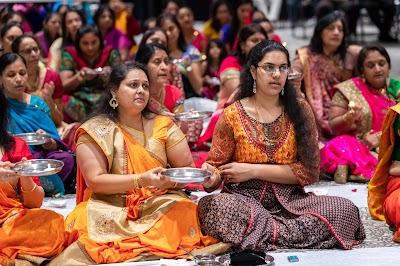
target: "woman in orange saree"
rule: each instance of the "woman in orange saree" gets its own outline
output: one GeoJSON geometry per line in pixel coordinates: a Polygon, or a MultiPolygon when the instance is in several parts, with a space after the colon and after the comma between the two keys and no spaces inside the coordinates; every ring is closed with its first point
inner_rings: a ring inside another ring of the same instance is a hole
{"type": "Polygon", "coordinates": [[[44,193],[39,181],[38,177],[32,177],[20,176],[10,169],[15,163],[25,159],[32,159],[32,155],[29,150],[26,144],[22,139],[9,135],[7,131],[8,117],[7,107],[8,103],[3,91],[0,91],[0,205],[0,265],[28,265],[38,265],[62,251],[64,242],[64,220],[61,215],[49,210],[39,209],[42,204],[44,193]]]}
{"type": "Polygon", "coordinates": [[[391,226],[395,227],[396,231],[393,237],[393,241],[400,243],[400,166],[400,121],[399,117],[400,111],[400,104],[399,104],[390,108],[388,113],[383,122],[382,130],[382,134],[379,147],[380,151],[378,158],[378,165],[374,174],[368,185],[368,205],[370,213],[373,218],[385,221],[391,226]]]}
{"type": "Polygon", "coordinates": [[[149,87],[149,76],[144,66],[134,62],[127,62],[119,65],[112,71],[108,88],[109,92],[101,99],[97,110],[89,120],[82,124],[76,133],[78,174],[77,179],[77,208],[66,218],[66,226],[69,234],[68,247],[63,254],[52,262],[56,265],[107,263],[182,257],[188,256],[181,248],[197,253],[209,252],[216,253],[226,250],[227,244],[218,244],[216,239],[202,234],[197,217],[197,205],[193,202],[179,189],[182,185],[164,179],[161,174],[168,163],[172,167],[194,167],[193,161],[183,133],[168,117],[156,115],[148,111],[149,87]]]}

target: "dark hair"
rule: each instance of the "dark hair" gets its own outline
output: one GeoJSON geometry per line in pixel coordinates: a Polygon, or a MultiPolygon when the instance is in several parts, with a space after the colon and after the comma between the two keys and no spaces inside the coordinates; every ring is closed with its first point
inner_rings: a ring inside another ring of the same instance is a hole
{"type": "MultiPolygon", "coordinates": [[[[113,69],[110,75],[108,83],[99,101],[94,108],[93,112],[89,115],[87,119],[98,116],[103,116],[108,118],[114,121],[116,121],[118,117],[118,108],[114,109],[111,107],[109,103],[112,97],[111,91],[115,91],[119,89],[121,83],[126,77],[129,72],[136,69],[142,70],[146,75],[150,83],[150,77],[146,66],[140,63],[133,61],[128,61],[119,64],[115,67],[113,69]]],[[[147,105],[142,111],[143,115],[148,118],[152,113],[147,105]]]]}
{"type": "Polygon", "coordinates": [[[154,22],[157,23],[157,17],[151,16],[153,17],[150,17],[145,20],[144,21],[142,25],[142,32],[145,32],[152,29],[149,27],[150,23],[154,22]]]}
{"type": "MultiPolygon", "coordinates": [[[[10,10],[1,18],[1,22],[3,25],[8,24],[7,22],[14,16],[16,15],[21,17],[22,19],[22,21],[24,21],[24,17],[20,12],[16,12],[12,10],[10,10]]],[[[22,26],[21,24],[17,23],[18,24],[22,26]]]]}
{"type": "Polygon", "coordinates": [[[62,46],[63,48],[67,46],[74,46],[74,43],[71,37],[67,31],[66,26],[66,18],[69,13],[77,13],[79,16],[82,22],[82,26],[86,25],[86,21],[85,17],[81,11],[75,8],[70,8],[63,14],[62,19],[62,33],[63,41],[62,46]]]}
{"type": "Polygon", "coordinates": [[[359,73],[363,73],[363,68],[364,62],[369,52],[376,51],[378,52],[387,60],[389,67],[390,70],[391,66],[391,62],[390,57],[386,49],[382,46],[378,44],[368,44],[363,47],[358,56],[357,66],[358,68],[359,73]]]}
{"type": "Polygon", "coordinates": [[[211,16],[211,26],[215,31],[219,32],[224,25],[220,25],[222,24],[216,19],[218,9],[220,6],[225,5],[227,6],[229,12],[232,14],[232,10],[231,6],[229,2],[225,0],[216,0],[212,7],[211,16]]]}
{"type": "Polygon", "coordinates": [[[253,3],[252,0],[238,0],[233,10],[233,16],[230,29],[229,30],[227,34],[229,46],[232,48],[236,38],[238,31],[239,33],[240,23],[239,19],[237,15],[237,9],[242,5],[247,4],[251,4],[253,7],[253,3]]]}
{"type": "Polygon", "coordinates": [[[38,45],[38,41],[31,35],[23,34],[15,39],[12,44],[11,47],[13,53],[18,53],[19,55],[19,47],[21,43],[24,39],[30,38],[33,39],[38,45]]]}
{"type": "MultiPolygon", "coordinates": [[[[294,88],[287,79],[283,89],[285,94],[279,96],[284,107],[285,112],[289,117],[291,122],[293,123],[296,134],[297,147],[298,149],[297,153],[300,154],[301,161],[305,166],[306,168],[313,165],[313,156],[314,152],[310,150],[310,143],[313,143],[311,139],[313,134],[312,129],[311,122],[308,118],[306,111],[301,103],[302,99],[298,94],[295,88],[294,88]]],[[[239,91],[236,100],[239,100],[254,95],[253,88],[254,80],[251,74],[250,70],[252,66],[257,67],[260,61],[264,58],[266,54],[275,51],[284,53],[287,58],[287,63],[289,67],[291,64],[288,50],[280,43],[269,39],[258,44],[251,49],[248,60],[241,73],[239,91]]]]}
{"type": "Polygon", "coordinates": [[[318,53],[322,54],[323,50],[323,43],[321,35],[323,30],[328,26],[339,19],[342,22],[343,28],[343,38],[342,42],[338,48],[338,52],[342,60],[344,60],[346,53],[348,45],[347,36],[348,35],[347,24],[343,14],[343,12],[337,10],[332,12],[318,20],[317,24],[316,24],[312,38],[310,42],[310,46],[312,50],[318,53]]]}
{"type": "Polygon", "coordinates": [[[211,48],[211,44],[216,44],[217,46],[221,51],[220,55],[218,59],[218,69],[219,69],[222,62],[227,56],[228,55],[225,44],[222,40],[218,39],[213,39],[209,41],[206,48],[206,56],[207,56],[206,60],[207,64],[205,72],[209,74],[212,63],[212,59],[209,55],[210,50],[211,48]]]}
{"type": "Polygon", "coordinates": [[[11,28],[16,27],[20,28],[22,32],[24,32],[22,27],[19,23],[15,22],[10,22],[12,23],[9,23],[3,26],[0,31],[0,36],[2,39],[11,28]]]}
{"type": "Polygon", "coordinates": [[[165,34],[168,43],[168,36],[164,29],[163,29],[159,27],[155,27],[155,28],[148,30],[144,33],[140,43],[138,49],[139,50],[146,45],[146,41],[157,32],[159,31],[165,34]]]}
{"type": "Polygon", "coordinates": [[[146,65],[147,65],[153,55],[157,49],[164,50],[168,56],[169,53],[166,47],[158,43],[154,42],[152,43],[150,43],[143,46],[137,51],[136,56],[135,58],[136,62],[146,65]]]}
{"type": "Polygon", "coordinates": [[[6,153],[12,149],[14,147],[15,143],[14,138],[8,133],[7,126],[8,126],[10,122],[8,110],[8,101],[4,93],[4,89],[3,86],[0,86],[0,146],[4,151],[4,153],[6,153]]]}
{"type": "Polygon", "coordinates": [[[175,3],[178,7],[178,9],[181,5],[180,1],[176,0],[164,0],[162,3],[162,11],[164,11],[169,3],[171,2],[175,3]]]}
{"type": "Polygon", "coordinates": [[[19,60],[21,60],[24,64],[27,67],[25,59],[23,57],[16,53],[5,53],[7,54],[3,54],[0,58],[0,75],[2,75],[4,70],[11,64],[19,60]]]}
{"type": "MultiPolygon", "coordinates": [[[[48,31],[43,27],[43,35],[45,39],[47,46],[50,47],[53,41],[59,37],[61,36],[59,35],[61,34],[57,33],[55,39],[53,40],[48,31]]],[[[55,12],[51,12],[47,14],[43,22],[44,24],[48,23],[49,20],[54,16],[59,16],[61,19],[62,17],[59,13],[55,12]]]]}
{"type": "Polygon", "coordinates": [[[260,25],[252,23],[242,28],[242,29],[239,34],[238,43],[238,44],[235,51],[233,55],[237,56],[239,59],[240,64],[243,65],[246,63],[247,59],[246,55],[244,55],[240,44],[245,43],[248,38],[252,35],[258,32],[263,34],[268,41],[268,35],[260,25]]]}
{"type": "Polygon", "coordinates": [[[99,48],[100,52],[104,47],[104,44],[102,36],[100,31],[97,26],[89,24],[87,24],[78,29],[75,42],[75,49],[76,49],[78,53],[82,54],[82,51],[80,45],[80,41],[82,37],[86,34],[90,33],[94,33],[99,39],[100,44],[99,48]]]}
{"type": "Polygon", "coordinates": [[[176,26],[178,28],[179,32],[178,42],[177,45],[180,50],[184,52],[186,51],[188,46],[185,40],[183,35],[182,30],[175,16],[171,14],[167,13],[163,13],[165,14],[161,14],[157,19],[157,26],[162,27],[163,24],[168,20],[172,21],[176,26]]]}
{"type": "Polygon", "coordinates": [[[257,19],[258,20],[266,18],[266,15],[262,11],[255,7],[254,6],[252,13],[251,11],[251,15],[250,18],[251,16],[251,21],[254,22],[253,17],[253,15],[257,13],[257,12],[263,15],[263,18],[257,19]]]}
{"type": "Polygon", "coordinates": [[[101,15],[106,11],[110,12],[114,27],[115,25],[115,15],[114,11],[110,8],[109,7],[108,5],[102,4],[97,10],[94,15],[93,18],[94,23],[98,26],[99,20],[101,15]]]}

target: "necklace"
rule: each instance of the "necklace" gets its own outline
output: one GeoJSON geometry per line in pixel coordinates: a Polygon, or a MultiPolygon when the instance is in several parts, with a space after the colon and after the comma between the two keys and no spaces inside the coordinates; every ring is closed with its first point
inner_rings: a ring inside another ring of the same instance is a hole
{"type": "MultiPolygon", "coordinates": [[[[280,141],[282,138],[284,134],[285,122],[284,109],[282,105],[282,115],[281,113],[282,120],[280,132],[280,134],[277,139],[268,138],[265,134],[263,125],[261,125],[261,130],[260,130],[262,137],[261,135],[261,140],[264,141],[265,141],[266,146],[270,147],[274,147],[276,143],[280,141]]],[[[254,126],[258,128],[258,125],[260,125],[259,118],[258,110],[257,108],[255,99],[254,98],[253,105],[254,109],[256,118],[257,126],[254,126]]],[[[270,133],[272,131],[272,135],[273,134],[273,130],[272,130],[271,129],[267,131],[270,133]]]]}
{"type": "Polygon", "coordinates": [[[34,95],[37,90],[38,90],[40,78],[40,69],[38,69],[37,74],[36,72],[35,78],[32,84],[29,80],[28,78],[27,82],[27,86],[31,93],[32,92],[34,95]]]}
{"type": "Polygon", "coordinates": [[[143,115],[141,115],[141,119],[142,131],[144,140],[144,144],[143,146],[145,149],[146,145],[146,141],[147,143],[146,139],[145,128],[144,129],[143,115]]]}

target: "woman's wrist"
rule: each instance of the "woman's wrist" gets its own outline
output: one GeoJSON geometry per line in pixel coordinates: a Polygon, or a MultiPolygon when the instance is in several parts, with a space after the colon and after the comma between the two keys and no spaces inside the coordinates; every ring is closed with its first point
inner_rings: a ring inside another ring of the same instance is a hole
{"type": "Polygon", "coordinates": [[[42,145],[42,147],[46,150],[56,150],[57,148],[57,143],[55,139],[54,141],[53,137],[50,141],[42,145]]]}

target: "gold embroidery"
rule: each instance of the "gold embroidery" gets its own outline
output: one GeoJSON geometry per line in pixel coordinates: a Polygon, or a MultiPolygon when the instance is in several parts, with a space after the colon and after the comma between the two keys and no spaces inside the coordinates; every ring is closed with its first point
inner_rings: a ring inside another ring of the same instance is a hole
{"type": "Polygon", "coordinates": [[[197,231],[191,226],[190,226],[188,231],[188,235],[192,238],[193,238],[197,235],[197,231]]]}
{"type": "Polygon", "coordinates": [[[113,213],[108,213],[106,214],[101,215],[94,221],[95,225],[94,229],[97,234],[102,235],[106,235],[114,231],[114,222],[113,219],[112,221],[113,213]]]}

